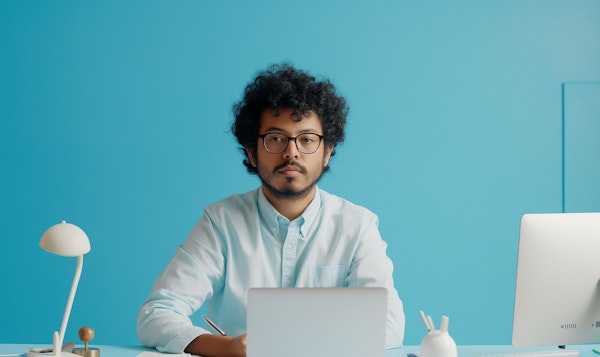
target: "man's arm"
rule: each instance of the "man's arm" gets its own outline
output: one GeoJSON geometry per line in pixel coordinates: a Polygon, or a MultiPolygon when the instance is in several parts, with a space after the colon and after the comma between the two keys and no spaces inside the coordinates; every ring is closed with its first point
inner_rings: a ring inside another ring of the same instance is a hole
{"type": "Polygon", "coordinates": [[[181,353],[196,337],[210,332],[200,327],[194,326],[189,316],[199,309],[213,293],[215,288],[219,289],[222,285],[224,266],[223,247],[210,219],[205,214],[197,224],[184,244],[177,248],[177,253],[157,280],[150,295],[143,304],[138,314],[137,327],[138,337],[143,344],[149,347],[154,347],[163,352],[181,353]]]}
{"type": "Polygon", "coordinates": [[[367,229],[363,233],[356,254],[356,258],[351,267],[348,282],[348,287],[364,287],[375,286],[388,288],[388,306],[387,323],[386,348],[394,348],[402,346],[405,329],[405,318],[402,302],[394,285],[393,274],[393,263],[386,253],[387,245],[381,238],[378,228],[378,221],[376,217],[372,217],[367,229]]]}

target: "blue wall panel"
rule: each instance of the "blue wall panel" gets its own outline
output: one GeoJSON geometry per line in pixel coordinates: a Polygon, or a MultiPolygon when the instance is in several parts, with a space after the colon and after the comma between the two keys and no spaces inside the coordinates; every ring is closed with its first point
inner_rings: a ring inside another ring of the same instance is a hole
{"type": "MultiPolygon", "coordinates": [[[[563,208],[562,83],[600,80],[600,2],[594,0],[414,1],[254,1],[44,1],[0,1],[0,322],[0,342],[51,344],[52,332],[58,329],[76,261],[47,254],[38,247],[38,239],[47,228],[63,219],[81,226],[89,235],[93,249],[86,257],[66,339],[77,341],[77,329],[85,324],[95,328],[97,344],[136,344],[135,316],[154,281],[198,219],[204,206],[232,193],[246,192],[260,183],[244,171],[242,157],[228,128],[232,121],[231,106],[256,71],[274,62],[289,61],[318,75],[329,76],[350,103],[347,139],[331,162],[331,170],[321,181],[322,188],[365,206],[379,215],[381,231],[395,265],[395,279],[407,313],[406,344],[419,344],[425,332],[417,312],[422,309],[438,319],[443,313],[451,317],[450,330],[458,344],[510,344],[519,219],[525,212],[560,212],[563,208]]],[[[565,174],[566,209],[581,209],[585,197],[599,197],[600,187],[576,181],[569,166],[565,174]]],[[[580,132],[569,129],[572,107],[566,107],[567,144],[580,132]]],[[[566,147],[566,165],[575,164],[570,157],[582,150],[566,147]]],[[[571,106],[571,86],[565,96],[571,106]]]]}

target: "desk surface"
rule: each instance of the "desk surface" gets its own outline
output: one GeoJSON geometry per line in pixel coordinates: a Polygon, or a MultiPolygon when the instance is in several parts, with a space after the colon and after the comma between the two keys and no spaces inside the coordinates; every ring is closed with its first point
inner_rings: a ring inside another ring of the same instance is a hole
{"type": "MultiPolygon", "coordinates": [[[[547,348],[525,349],[516,349],[509,345],[464,345],[458,347],[458,357],[467,357],[483,355],[521,352],[522,351],[547,350],[552,350],[551,346],[547,348]]],[[[92,345],[100,349],[101,357],[135,357],[145,351],[156,351],[140,346],[122,346],[100,345],[92,345]]],[[[6,344],[5,344],[0,344],[0,355],[15,354],[22,353],[31,348],[36,348],[51,347],[47,345],[6,344]]],[[[386,357],[406,357],[408,352],[418,352],[420,346],[407,346],[399,349],[386,350],[386,357]]],[[[596,345],[579,345],[575,346],[567,346],[567,349],[580,351],[580,357],[600,357],[591,350],[596,345]]]]}

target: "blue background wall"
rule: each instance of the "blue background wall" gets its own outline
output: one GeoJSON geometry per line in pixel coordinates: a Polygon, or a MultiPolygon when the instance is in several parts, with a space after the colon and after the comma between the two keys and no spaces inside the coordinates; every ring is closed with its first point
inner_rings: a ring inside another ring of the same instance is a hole
{"type": "MultiPolygon", "coordinates": [[[[563,186],[563,103],[573,92],[564,93],[562,84],[600,81],[600,1],[507,0],[501,1],[201,1],[23,1],[0,1],[0,343],[52,343],[51,332],[58,329],[75,263],[74,259],[55,256],[38,248],[39,238],[48,227],[64,219],[85,229],[91,241],[66,338],[77,341],[77,329],[85,324],[96,328],[96,344],[136,344],[135,313],[154,281],[201,214],[204,205],[257,187],[257,178],[247,175],[229,128],[232,121],[231,106],[255,72],[273,62],[288,61],[315,74],[330,77],[351,105],[346,142],[339,149],[320,187],[370,208],[380,216],[380,227],[396,266],[395,279],[407,313],[406,344],[418,344],[425,332],[417,314],[421,308],[438,320],[443,313],[451,317],[450,330],[458,344],[510,344],[519,219],[525,212],[561,212],[564,194],[600,197],[600,188],[594,184],[563,186]]],[[[584,177],[588,169],[598,174],[598,164],[576,168],[584,177]]],[[[585,210],[600,210],[599,204],[586,202],[585,210]]],[[[578,210],[577,202],[569,201],[569,210],[578,210]]]]}

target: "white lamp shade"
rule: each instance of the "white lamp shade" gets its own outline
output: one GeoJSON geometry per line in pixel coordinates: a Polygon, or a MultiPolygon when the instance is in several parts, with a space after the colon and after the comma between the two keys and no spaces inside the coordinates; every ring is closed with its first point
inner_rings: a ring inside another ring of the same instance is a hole
{"type": "Polygon", "coordinates": [[[88,253],[91,249],[89,239],[83,230],[77,226],[64,221],[49,228],[42,236],[39,244],[46,251],[59,255],[73,257],[88,253]]]}

